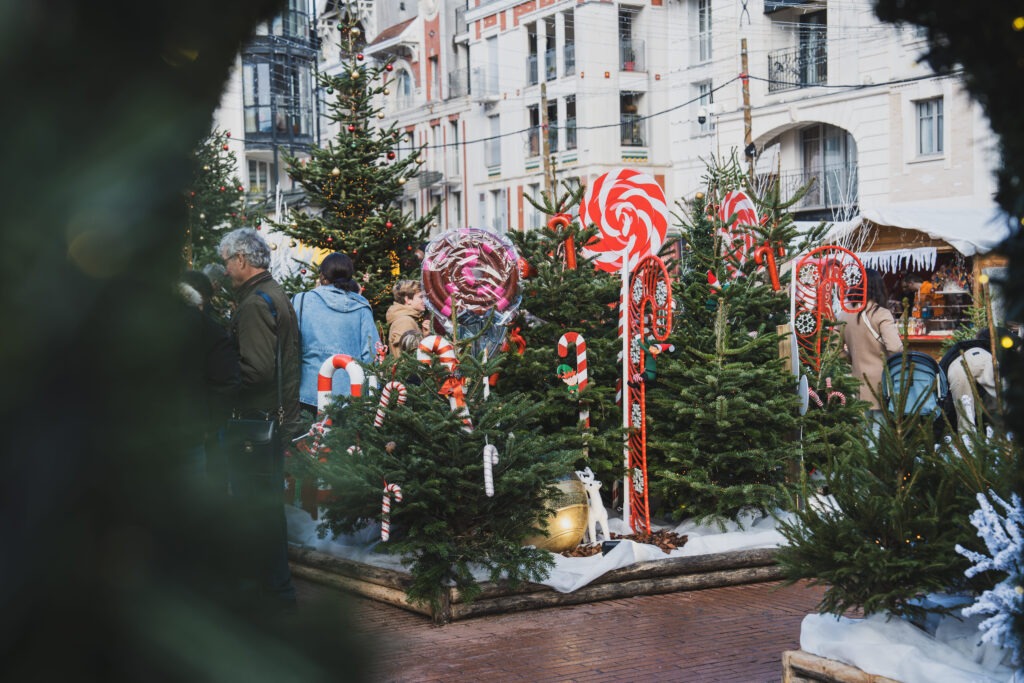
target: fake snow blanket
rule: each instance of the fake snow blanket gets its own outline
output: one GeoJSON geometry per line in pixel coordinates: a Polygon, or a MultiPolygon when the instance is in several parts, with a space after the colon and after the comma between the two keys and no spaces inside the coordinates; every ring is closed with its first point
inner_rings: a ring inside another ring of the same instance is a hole
{"type": "MultiPolygon", "coordinates": [[[[571,593],[589,584],[607,572],[641,562],[671,558],[712,554],[734,551],[778,547],[786,542],[777,528],[778,522],[773,518],[742,517],[724,524],[724,529],[715,524],[699,525],[687,520],[675,527],[651,527],[670,530],[688,537],[687,544],[668,553],[655,546],[623,539],[606,554],[587,557],[566,557],[554,554],[555,565],[547,578],[539,582],[563,593],[571,593]]],[[[399,571],[406,571],[399,556],[377,552],[380,541],[380,525],[371,524],[356,534],[329,538],[319,538],[316,523],[307,512],[289,504],[286,508],[289,543],[353,561],[399,571]]],[[[632,532],[621,518],[609,518],[612,533],[627,535],[632,532]]],[[[475,578],[482,581],[489,575],[482,570],[475,578]]]]}
{"type": "Polygon", "coordinates": [[[800,649],[812,654],[854,666],[867,673],[886,677],[906,683],[1009,683],[1023,679],[1014,678],[1014,671],[1002,662],[1008,653],[989,644],[980,644],[981,635],[977,628],[982,616],[963,620],[947,616],[942,619],[932,635],[904,620],[876,614],[860,619],[814,614],[805,617],[801,626],[800,649]]]}

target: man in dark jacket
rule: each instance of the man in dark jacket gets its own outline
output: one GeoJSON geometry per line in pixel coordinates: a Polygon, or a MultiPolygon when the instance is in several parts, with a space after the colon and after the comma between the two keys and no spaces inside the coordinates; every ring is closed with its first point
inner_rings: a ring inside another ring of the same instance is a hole
{"type": "MultiPolygon", "coordinates": [[[[271,255],[269,247],[261,235],[251,228],[242,228],[226,234],[219,245],[219,252],[236,294],[237,305],[229,326],[239,348],[242,386],[236,408],[241,417],[254,418],[277,417],[283,443],[300,429],[299,394],[300,342],[295,313],[286,294],[268,271],[271,255]],[[277,353],[280,349],[280,388],[278,384],[277,353]]],[[[288,605],[295,604],[295,592],[288,567],[286,527],[283,511],[283,450],[276,453],[273,462],[261,471],[253,471],[253,463],[247,463],[243,453],[233,453],[232,491],[245,505],[250,505],[248,522],[253,525],[260,548],[256,554],[261,592],[288,605]]]]}

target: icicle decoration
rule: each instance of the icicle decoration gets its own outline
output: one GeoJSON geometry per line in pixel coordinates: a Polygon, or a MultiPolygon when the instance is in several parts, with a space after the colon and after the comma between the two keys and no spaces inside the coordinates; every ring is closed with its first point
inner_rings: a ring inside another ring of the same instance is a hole
{"type": "Polygon", "coordinates": [[[884,273],[897,273],[902,269],[918,271],[931,271],[935,269],[937,251],[935,247],[923,247],[919,248],[863,252],[858,252],[857,255],[866,268],[872,268],[884,273]]]}

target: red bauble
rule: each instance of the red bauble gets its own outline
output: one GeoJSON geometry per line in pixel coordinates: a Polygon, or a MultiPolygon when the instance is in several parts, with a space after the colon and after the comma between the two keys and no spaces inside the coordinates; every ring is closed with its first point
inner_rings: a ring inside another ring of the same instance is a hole
{"type": "Polygon", "coordinates": [[[237,213],[235,212],[233,212],[230,214],[232,218],[233,218],[237,217],[237,213]]]}
{"type": "Polygon", "coordinates": [[[191,193],[190,191],[190,196],[195,196],[195,192],[193,190],[191,193]]]}
{"type": "Polygon", "coordinates": [[[333,242],[333,238],[332,236],[328,236],[326,239],[326,240],[328,243],[332,243],[333,242]]]}
{"type": "Polygon", "coordinates": [[[393,227],[393,223],[391,221],[387,221],[385,224],[386,228],[390,228],[389,229],[393,227]]]}
{"type": "Polygon", "coordinates": [[[224,192],[226,190],[225,186],[220,186],[219,191],[224,192]]]}
{"type": "Polygon", "coordinates": [[[364,55],[362,53],[358,53],[360,54],[357,54],[357,60],[363,61],[362,60],[364,59],[364,55]]]}
{"type": "Polygon", "coordinates": [[[389,160],[393,160],[396,156],[395,152],[391,151],[387,152],[387,157],[389,160]]]}
{"type": "Polygon", "coordinates": [[[354,132],[356,129],[355,125],[351,125],[351,123],[347,128],[349,132],[354,132]]]}
{"type": "Polygon", "coordinates": [[[223,150],[226,151],[230,148],[229,147],[227,144],[224,144],[222,147],[223,150]]]}
{"type": "Polygon", "coordinates": [[[255,226],[255,229],[259,231],[260,230],[262,229],[262,225],[259,225],[259,224],[255,226]]]}
{"type": "Polygon", "coordinates": [[[244,191],[244,186],[240,186],[242,185],[238,186],[238,191],[240,192],[244,191]]]}
{"type": "Polygon", "coordinates": [[[393,65],[389,63],[385,67],[386,71],[390,72],[393,71],[393,65]]]}
{"type": "Polygon", "coordinates": [[[308,272],[307,271],[305,268],[303,268],[299,270],[302,275],[304,275],[308,272]]]}
{"type": "Polygon", "coordinates": [[[226,137],[229,138],[231,137],[231,133],[230,131],[226,131],[225,134],[226,137]]]}

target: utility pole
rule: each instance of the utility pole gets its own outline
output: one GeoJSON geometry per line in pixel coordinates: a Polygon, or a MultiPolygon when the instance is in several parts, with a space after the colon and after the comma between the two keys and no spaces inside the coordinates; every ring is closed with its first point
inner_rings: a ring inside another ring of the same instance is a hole
{"type": "Polygon", "coordinates": [[[543,161],[544,191],[548,196],[552,196],[553,189],[550,154],[550,143],[548,135],[548,128],[549,124],[548,115],[548,103],[546,93],[546,80],[540,84],[540,118],[541,152],[543,161]]]}
{"type": "Polygon", "coordinates": [[[744,153],[748,161],[749,175],[751,182],[754,178],[754,163],[756,150],[753,146],[752,133],[752,115],[750,101],[749,76],[747,42],[746,38],[741,38],[741,74],[744,120],[744,153]]]}

